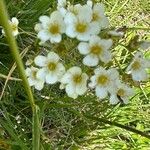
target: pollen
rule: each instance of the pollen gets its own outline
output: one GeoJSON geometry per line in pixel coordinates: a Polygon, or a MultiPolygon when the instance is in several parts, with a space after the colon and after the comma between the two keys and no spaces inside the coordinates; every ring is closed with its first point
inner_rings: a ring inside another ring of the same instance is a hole
{"type": "Polygon", "coordinates": [[[106,85],[107,84],[109,80],[107,76],[105,75],[100,75],[98,78],[97,83],[101,85],[106,85]]]}
{"type": "Polygon", "coordinates": [[[76,26],[76,31],[80,33],[84,33],[86,31],[87,27],[87,25],[82,23],[78,23],[76,26]]]}
{"type": "Polygon", "coordinates": [[[49,30],[50,33],[54,34],[58,34],[60,32],[59,27],[57,24],[52,24],[54,25],[50,25],[49,30]]]}
{"type": "Polygon", "coordinates": [[[134,61],[132,65],[131,66],[132,69],[135,70],[139,70],[141,66],[140,62],[138,61],[134,61]]]}
{"type": "Polygon", "coordinates": [[[91,49],[91,53],[98,55],[102,53],[102,48],[100,46],[96,45],[94,46],[92,46],[91,49]]]}
{"type": "Polygon", "coordinates": [[[75,84],[81,83],[82,79],[81,75],[74,75],[73,78],[74,83],[77,83],[75,84]]]}
{"type": "Polygon", "coordinates": [[[48,65],[48,69],[51,71],[54,71],[56,68],[56,64],[52,62],[51,61],[48,65]]]}

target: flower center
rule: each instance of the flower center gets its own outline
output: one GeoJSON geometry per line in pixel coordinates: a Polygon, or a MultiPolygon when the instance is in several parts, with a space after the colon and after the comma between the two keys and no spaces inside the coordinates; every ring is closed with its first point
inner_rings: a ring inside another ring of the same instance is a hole
{"type": "Polygon", "coordinates": [[[35,79],[36,79],[37,71],[35,69],[32,73],[32,77],[35,79]]]}
{"type": "Polygon", "coordinates": [[[98,55],[102,53],[102,48],[100,46],[96,45],[94,46],[92,46],[91,49],[91,53],[98,55]]]}
{"type": "Polygon", "coordinates": [[[119,89],[117,93],[117,95],[121,97],[125,95],[125,91],[123,89],[119,89]]]}
{"type": "Polygon", "coordinates": [[[106,85],[109,79],[108,78],[106,75],[100,75],[98,78],[97,83],[98,81],[98,84],[102,85],[106,85]]]}
{"type": "Polygon", "coordinates": [[[49,28],[49,32],[53,34],[58,34],[59,32],[59,26],[56,24],[52,25],[50,25],[49,28]]]}
{"type": "Polygon", "coordinates": [[[97,13],[93,13],[92,17],[92,21],[96,21],[100,18],[99,17],[97,13]]]}
{"type": "Polygon", "coordinates": [[[76,31],[80,33],[84,33],[86,31],[87,27],[87,25],[82,23],[78,23],[76,26],[76,31]]]}
{"type": "Polygon", "coordinates": [[[134,62],[131,67],[132,67],[133,70],[138,70],[141,66],[140,62],[138,61],[134,61],[134,62]]]}
{"type": "Polygon", "coordinates": [[[48,65],[48,69],[51,71],[54,71],[56,68],[56,64],[52,62],[51,61],[48,65]]]}
{"type": "Polygon", "coordinates": [[[74,75],[73,78],[74,83],[78,84],[79,83],[80,83],[82,79],[81,75],[74,75]]]}
{"type": "Polygon", "coordinates": [[[14,32],[17,28],[18,27],[14,24],[12,24],[11,27],[14,32]]]}

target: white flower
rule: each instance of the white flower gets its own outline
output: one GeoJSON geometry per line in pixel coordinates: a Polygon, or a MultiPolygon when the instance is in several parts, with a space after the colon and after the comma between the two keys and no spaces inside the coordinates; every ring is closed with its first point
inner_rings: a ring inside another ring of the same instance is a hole
{"type": "Polygon", "coordinates": [[[105,16],[104,11],[105,13],[104,5],[101,3],[96,3],[93,7],[92,21],[94,22],[98,22],[102,29],[103,28],[107,28],[109,25],[109,21],[107,17],[105,16]]]}
{"type": "MultiPolygon", "coordinates": [[[[83,95],[87,90],[87,83],[88,75],[86,73],[82,73],[82,72],[81,68],[75,66],[71,68],[70,68],[64,75],[61,80],[62,85],[63,85],[64,85],[67,95],[72,98],[76,99],[78,96],[79,95],[83,95]]],[[[61,87],[62,88],[63,86],[61,86],[61,87]]]]}
{"type": "Polygon", "coordinates": [[[44,80],[37,77],[37,74],[39,70],[40,69],[33,67],[29,68],[27,68],[26,71],[27,78],[30,86],[34,86],[36,88],[34,89],[41,90],[42,90],[44,85],[44,80]]]}
{"type": "Polygon", "coordinates": [[[38,37],[42,42],[43,43],[49,40],[50,40],[51,43],[59,43],[62,39],[62,38],[61,34],[65,32],[65,24],[63,18],[63,17],[59,11],[54,11],[51,15],[50,17],[46,16],[41,16],[39,19],[41,23],[41,29],[38,34],[38,37]]]}
{"type": "MultiPolygon", "coordinates": [[[[13,17],[10,22],[10,19],[9,21],[12,31],[13,36],[17,36],[19,34],[18,27],[19,22],[17,18],[15,17],[13,17]]],[[[2,30],[2,34],[6,35],[5,34],[5,32],[3,28],[2,30]]]]}
{"type": "Polygon", "coordinates": [[[78,5],[76,6],[77,8],[72,12],[68,12],[65,17],[65,22],[67,27],[66,28],[66,32],[67,36],[72,37],[70,38],[75,38],[75,37],[79,40],[83,41],[87,41],[89,40],[91,35],[95,35],[99,34],[100,30],[100,27],[98,23],[96,22],[91,22],[92,16],[92,10],[90,6],[86,5],[80,6],[82,5],[78,5]]]}
{"type": "Polygon", "coordinates": [[[57,6],[60,7],[65,7],[66,5],[66,0],[57,0],[57,6]]]}
{"type": "Polygon", "coordinates": [[[111,94],[110,97],[110,104],[114,104],[112,105],[119,103],[117,102],[123,101],[123,103],[127,104],[130,97],[133,96],[134,92],[133,89],[124,84],[119,82],[120,83],[117,83],[115,88],[116,88],[115,92],[109,93],[111,94]]]}
{"type": "Polygon", "coordinates": [[[100,67],[96,69],[95,68],[94,73],[96,74],[91,77],[91,81],[89,85],[89,87],[94,88],[95,88],[95,90],[96,96],[100,98],[101,99],[106,98],[108,94],[108,92],[113,92],[115,90],[114,85],[114,84],[118,79],[119,81],[119,75],[116,69],[112,68],[113,69],[105,70],[104,68],[100,67]]]}
{"type": "Polygon", "coordinates": [[[129,66],[128,65],[127,70],[128,74],[131,74],[133,79],[133,80],[138,81],[144,81],[148,79],[148,75],[146,71],[146,68],[150,68],[150,60],[145,59],[143,58],[143,54],[141,52],[137,52],[135,55],[134,59],[133,60],[129,66]]]}
{"type": "Polygon", "coordinates": [[[37,75],[40,79],[44,79],[48,84],[53,84],[59,81],[60,81],[60,80],[62,76],[65,72],[65,68],[61,62],[60,64],[60,58],[57,54],[53,52],[49,52],[47,56],[47,57],[40,55],[35,58],[34,61],[37,66],[41,67],[43,68],[39,70],[37,74],[37,75]]]}
{"type": "Polygon", "coordinates": [[[108,63],[111,59],[111,54],[109,50],[108,50],[112,45],[112,41],[111,39],[105,40],[106,39],[101,39],[97,36],[91,36],[88,43],[84,42],[79,43],[78,48],[79,52],[84,55],[86,55],[83,60],[83,64],[89,66],[94,66],[98,65],[99,61],[100,60],[105,63],[108,63]]]}

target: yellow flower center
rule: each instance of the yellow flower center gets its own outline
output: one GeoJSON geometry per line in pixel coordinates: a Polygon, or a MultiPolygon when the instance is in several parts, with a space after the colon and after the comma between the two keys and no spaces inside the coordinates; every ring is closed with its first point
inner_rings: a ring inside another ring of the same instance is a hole
{"type": "Polygon", "coordinates": [[[17,28],[18,27],[14,24],[12,24],[11,27],[14,32],[17,28]]]}
{"type": "Polygon", "coordinates": [[[92,17],[92,21],[97,21],[99,19],[99,15],[97,13],[93,13],[92,17]]]}
{"type": "Polygon", "coordinates": [[[80,33],[84,33],[86,31],[87,27],[87,25],[82,23],[78,23],[76,26],[76,31],[80,33]]]}
{"type": "Polygon", "coordinates": [[[107,76],[105,75],[100,75],[98,78],[97,83],[101,85],[106,85],[109,80],[107,76]]]}
{"type": "Polygon", "coordinates": [[[119,89],[117,93],[117,95],[121,97],[125,95],[125,93],[124,89],[119,89]]]}
{"type": "Polygon", "coordinates": [[[36,79],[37,71],[35,69],[32,73],[32,77],[35,79],[36,79]]]}
{"type": "Polygon", "coordinates": [[[54,71],[56,68],[56,64],[52,62],[51,61],[48,65],[48,69],[51,71],[54,71]]]}
{"type": "Polygon", "coordinates": [[[138,70],[141,66],[140,62],[138,61],[134,61],[132,65],[131,66],[132,69],[134,70],[138,70]]]}
{"type": "Polygon", "coordinates": [[[58,34],[60,32],[59,25],[57,24],[52,24],[54,25],[50,25],[49,30],[50,33],[54,34],[58,34]]]}
{"type": "Polygon", "coordinates": [[[74,75],[73,78],[74,83],[77,83],[75,84],[81,83],[82,79],[81,75],[74,75]]]}
{"type": "Polygon", "coordinates": [[[96,45],[94,46],[92,46],[91,49],[91,53],[98,55],[102,53],[102,48],[100,46],[96,45]]]}

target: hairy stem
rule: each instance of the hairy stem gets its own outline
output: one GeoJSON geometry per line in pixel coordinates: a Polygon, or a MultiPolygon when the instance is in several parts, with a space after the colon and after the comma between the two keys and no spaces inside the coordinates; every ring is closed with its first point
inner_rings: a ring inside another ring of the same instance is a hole
{"type": "Polygon", "coordinates": [[[35,104],[32,92],[27,80],[24,69],[23,63],[20,56],[19,57],[19,52],[17,44],[15,40],[15,39],[12,34],[12,30],[10,25],[8,21],[9,17],[8,16],[7,10],[5,4],[3,0],[0,0],[0,23],[3,27],[5,32],[10,49],[15,60],[18,68],[19,74],[23,82],[24,87],[31,105],[33,116],[33,146],[33,150],[39,150],[40,136],[40,123],[38,114],[39,110],[37,110],[38,108],[35,104]]]}

